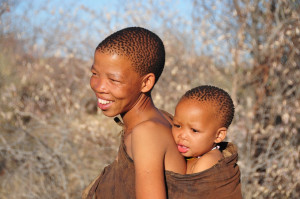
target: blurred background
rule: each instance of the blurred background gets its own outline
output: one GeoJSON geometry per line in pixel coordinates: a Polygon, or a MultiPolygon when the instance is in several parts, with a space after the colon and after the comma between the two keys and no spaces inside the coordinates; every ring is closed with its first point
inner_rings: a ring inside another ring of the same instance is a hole
{"type": "Polygon", "coordinates": [[[210,84],[221,87],[230,93],[236,106],[236,115],[229,131],[227,140],[237,144],[239,151],[239,164],[242,174],[241,179],[244,198],[300,198],[300,86],[300,0],[217,0],[213,1],[195,0],[142,0],[125,1],[121,0],[100,1],[82,0],[34,0],[30,1],[12,0],[0,0],[0,199],[67,199],[80,198],[82,190],[101,172],[102,168],[114,160],[117,152],[120,128],[109,118],[104,117],[96,106],[96,100],[89,86],[90,70],[93,60],[93,52],[99,42],[114,31],[130,26],[140,26],[150,29],[161,37],[166,47],[166,63],[164,72],[153,92],[153,98],[157,107],[172,113],[179,98],[187,89],[204,84],[210,84]]]}

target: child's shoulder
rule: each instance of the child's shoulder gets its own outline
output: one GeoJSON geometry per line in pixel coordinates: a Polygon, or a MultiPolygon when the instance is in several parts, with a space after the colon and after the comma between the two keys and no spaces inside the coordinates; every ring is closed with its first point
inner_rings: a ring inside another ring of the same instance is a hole
{"type": "Polygon", "coordinates": [[[218,161],[222,159],[223,157],[222,153],[218,150],[213,150],[202,156],[198,159],[197,160],[194,166],[193,173],[197,173],[203,171],[212,167],[218,163],[218,161]]]}

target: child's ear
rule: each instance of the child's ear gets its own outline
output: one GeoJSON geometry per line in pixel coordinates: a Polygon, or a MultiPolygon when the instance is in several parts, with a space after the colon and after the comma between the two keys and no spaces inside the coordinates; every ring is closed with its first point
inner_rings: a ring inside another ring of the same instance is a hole
{"type": "Polygon", "coordinates": [[[226,127],[222,127],[218,129],[216,136],[215,143],[219,143],[223,141],[225,139],[227,132],[227,128],[226,127]]]}
{"type": "Polygon", "coordinates": [[[155,83],[155,75],[153,73],[150,73],[146,74],[143,78],[142,82],[142,86],[141,91],[145,93],[149,92],[153,87],[155,83]]]}

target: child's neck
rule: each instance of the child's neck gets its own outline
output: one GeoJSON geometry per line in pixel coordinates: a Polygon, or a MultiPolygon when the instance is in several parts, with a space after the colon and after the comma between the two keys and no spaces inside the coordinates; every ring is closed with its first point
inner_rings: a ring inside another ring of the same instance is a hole
{"type": "Polygon", "coordinates": [[[217,163],[223,156],[220,150],[218,149],[221,148],[217,145],[218,146],[214,147],[209,151],[205,153],[200,156],[194,157],[187,160],[187,169],[186,173],[189,174],[196,173],[207,169],[211,167],[217,163]],[[207,157],[208,153],[210,158],[208,159],[202,158],[205,156],[207,157]],[[199,167],[200,166],[202,167],[199,167]]]}

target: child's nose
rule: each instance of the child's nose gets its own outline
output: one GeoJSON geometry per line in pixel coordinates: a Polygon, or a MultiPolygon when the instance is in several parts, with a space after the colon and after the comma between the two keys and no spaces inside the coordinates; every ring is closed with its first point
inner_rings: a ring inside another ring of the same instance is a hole
{"type": "Polygon", "coordinates": [[[186,133],[182,130],[182,131],[179,132],[178,137],[180,139],[181,139],[185,140],[187,137],[186,133]]]}

